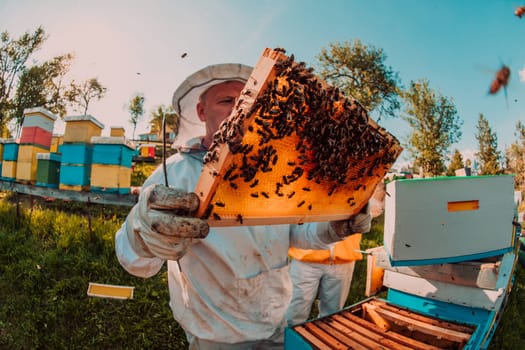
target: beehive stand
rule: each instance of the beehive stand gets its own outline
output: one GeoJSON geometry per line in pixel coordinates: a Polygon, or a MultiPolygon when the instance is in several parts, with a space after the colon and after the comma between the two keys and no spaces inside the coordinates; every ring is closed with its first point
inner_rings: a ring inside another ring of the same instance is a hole
{"type": "Polygon", "coordinates": [[[208,219],[210,226],[250,225],[303,223],[310,221],[325,221],[345,219],[359,211],[366,203],[379,183],[402,150],[397,139],[369,118],[366,110],[356,101],[346,97],[337,90],[315,76],[302,62],[295,62],[292,56],[288,57],[280,50],[265,49],[246,84],[234,109],[215,135],[211,146],[204,159],[204,168],[194,191],[200,198],[200,205],[197,216],[208,219]]]}

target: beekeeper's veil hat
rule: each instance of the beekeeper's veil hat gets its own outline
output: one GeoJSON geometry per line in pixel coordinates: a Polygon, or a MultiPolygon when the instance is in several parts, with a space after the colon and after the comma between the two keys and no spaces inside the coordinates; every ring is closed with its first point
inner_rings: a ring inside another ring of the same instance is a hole
{"type": "Polygon", "coordinates": [[[173,94],[172,103],[174,109],[180,117],[180,124],[178,134],[173,145],[175,147],[193,147],[188,142],[192,139],[205,135],[205,124],[198,117],[196,106],[202,93],[214,85],[228,81],[237,81],[246,83],[253,69],[252,67],[235,63],[227,63],[208,66],[192,74],[183,81],[173,94]]]}

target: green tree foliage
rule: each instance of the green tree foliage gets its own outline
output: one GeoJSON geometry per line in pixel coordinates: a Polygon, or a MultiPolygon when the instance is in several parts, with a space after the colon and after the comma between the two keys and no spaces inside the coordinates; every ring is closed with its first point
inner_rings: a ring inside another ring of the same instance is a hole
{"type": "Polygon", "coordinates": [[[377,111],[380,119],[381,115],[395,116],[400,107],[399,91],[401,83],[397,72],[393,71],[391,67],[385,65],[386,55],[383,50],[363,44],[360,40],[356,39],[351,43],[331,43],[328,48],[322,48],[317,58],[320,68],[319,75],[329,83],[338,88],[348,96],[352,96],[364,107],[369,111],[377,111]]]}
{"type": "Polygon", "coordinates": [[[155,110],[151,112],[151,117],[150,122],[151,132],[154,133],[162,134],[163,124],[164,118],[166,121],[166,130],[171,130],[176,134],[178,131],[180,121],[178,116],[171,106],[159,105],[155,110]]]}
{"type": "Polygon", "coordinates": [[[461,152],[457,149],[455,149],[452,159],[447,169],[446,175],[449,176],[455,176],[455,171],[464,167],[463,157],[462,156],[461,152]]]}
{"type": "Polygon", "coordinates": [[[415,165],[422,166],[423,176],[428,177],[440,175],[444,172],[445,168],[443,161],[451,145],[459,140],[461,133],[460,129],[462,124],[462,121],[457,114],[456,108],[452,101],[431,89],[427,80],[423,79],[416,82],[412,82],[410,88],[403,92],[403,97],[406,102],[406,109],[403,117],[409,124],[413,132],[409,135],[407,149],[413,157],[415,165]]]}
{"type": "Polygon", "coordinates": [[[128,106],[128,112],[130,113],[130,117],[129,121],[133,126],[133,140],[135,137],[135,133],[137,125],[144,113],[144,106],[145,98],[143,94],[138,93],[133,96],[128,106]]]}
{"type": "Polygon", "coordinates": [[[516,125],[516,128],[514,134],[517,139],[507,148],[505,153],[506,163],[506,168],[510,173],[514,174],[515,184],[515,188],[519,190],[525,194],[525,126],[520,120],[516,125]]]}
{"type": "Polygon", "coordinates": [[[0,128],[2,128],[2,134],[6,134],[7,130],[6,126],[9,118],[9,112],[13,104],[14,91],[17,85],[19,74],[26,69],[26,63],[33,52],[39,49],[47,38],[43,27],[38,27],[33,33],[26,32],[17,39],[13,39],[7,31],[0,33],[0,128]]]}
{"type": "Polygon", "coordinates": [[[500,163],[501,157],[501,153],[496,149],[498,148],[497,135],[493,133],[488,121],[481,113],[478,120],[476,138],[479,148],[476,155],[479,160],[481,174],[488,175],[493,175],[501,173],[500,163]]]}
{"type": "Polygon", "coordinates": [[[86,115],[89,107],[90,102],[94,99],[99,100],[104,96],[108,89],[100,83],[97,78],[92,78],[88,80],[80,83],[73,81],[69,84],[69,89],[65,91],[65,96],[67,100],[70,104],[73,109],[85,115],[86,115]]]}
{"type": "Polygon", "coordinates": [[[20,75],[16,92],[12,105],[11,112],[11,119],[16,120],[17,131],[19,130],[23,121],[23,113],[24,109],[34,107],[43,107],[63,117],[66,113],[65,90],[63,84],[63,80],[65,75],[69,70],[70,65],[73,58],[73,54],[66,54],[54,58],[39,65],[32,66],[23,70],[20,75]]]}

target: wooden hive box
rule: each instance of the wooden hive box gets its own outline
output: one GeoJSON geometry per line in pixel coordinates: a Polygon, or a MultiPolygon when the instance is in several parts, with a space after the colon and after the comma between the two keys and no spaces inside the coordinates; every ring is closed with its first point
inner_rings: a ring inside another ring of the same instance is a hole
{"type": "Polygon", "coordinates": [[[122,136],[105,137],[99,136],[101,137],[92,137],[91,142],[93,146],[93,154],[92,163],[95,164],[117,165],[130,168],[132,164],[132,159],[135,152],[135,147],[133,143],[127,140],[122,136]]]}
{"type": "Polygon", "coordinates": [[[72,165],[91,165],[93,156],[93,145],[89,143],[64,143],[59,147],[59,151],[62,155],[61,162],[65,164],[72,165]]]}
{"type": "Polygon", "coordinates": [[[38,128],[47,132],[52,133],[54,128],[54,123],[58,117],[46,109],[41,107],[37,107],[35,108],[24,109],[24,119],[22,124],[22,128],[38,128]]]}
{"type": "Polygon", "coordinates": [[[93,192],[105,193],[128,194],[130,193],[131,183],[131,168],[116,165],[100,164],[93,163],[91,168],[90,191],[93,192]]]}
{"type": "Polygon", "coordinates": [[[6,181],[15,181],[16,177],[17,163],[17,161],[7,160],[3,160],[2,163],[2,179],[6,181]]]}
{"type": "Polygon", "coordinates": [[[110,137],[124,137],[125,135],[125,131],[124,127],[116,126],[114,126],[110,128],[110,137]]]}
{"type": "Polygon", "coordinates": [[[367,111],[355,100],[344,97],[339,91],[318,78],[302,62],[298,63],[279,50],[266,49],[256,65],[241,94],[237,104],[228,119],[220,127],[204,160],[204,168],[194,191],[201,199],[198,216],[206,218],[211,226],[297,223],[345,219],[359,211],[366,203],[375,189],[402,150],[397,140],[369,118],[367,111]]]}
{"type": "Polygon", "coordinates": [[[30,127],[23,127],[20,139],[20,144],[33,144],[48,148],[51,146],[52,136],[51,132],[43,129],[36,126],[30,127]]]}
{"type": "Polygon", "coordinates": [[[89,143],[93,136],[100,136],[104,125],[91,115],[82,115],[78,116],[67,116],[64,118],[65,124],[65,130],[63,138],[63,143],[89,143]]]}
{"type": "Polygon", "coordinates": [[[14,139],[6,139],[3,144],[3,148],[2,157],[3,160],[14,161],[16,162],[18,158],[18,153],[19,147],[18,140],[14,139]]]}
{"type": "Polygon", "coordinates": [[[63,135],[59,135],[55,134],[52,136],[50,147],[50,152],[57,153],[58,153],[59,148],[63,143],[63,135]]]}
{"type": "Polygon", "coordinates": [[[48,152],[49,148],[33,144],[20,144],[19,147],[17,163],[16,181],[21,182],[27,182],[32,183],[36,182],[38,161],[37,160],[37,154],[40,153],[48,152]]]}
{"type": "Polygon", "coordinates": [[[37,153],[37,166],[36,185],[39,186],[54,188],[57,188],[59,184],[59,179],[61,159],[61,155],[57,153],[37,153]]]}
{"type": "Polygon", "coordinates": [[[90,186],[91,168],[91,164],[87,165],[83,165],[67,164],[61,163],[60,167],[59,178],[59,189],[67,190],[82,191],[89,191],[90,186]]]}
{"type": "Polygon", "coordinates": [[[384,245],[390,257],[392,266],[422,265],[473,260],[505,253],[511,249],[514,241],[513,220],[515,214],[514,193],[514,179],[512,175],[502,175],[498,176],[445,177],[421,179],[399,180],[387,184],[387,192],[391,195],[386,197],[385,206],[384,245]]]}

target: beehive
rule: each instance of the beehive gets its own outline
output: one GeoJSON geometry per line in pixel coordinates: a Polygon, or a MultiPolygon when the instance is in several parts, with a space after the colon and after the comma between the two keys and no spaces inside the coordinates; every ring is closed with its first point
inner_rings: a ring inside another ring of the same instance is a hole
{"type": "Polygon", "coordinates": [[[59,189],[82,191],[88,191],[90,182],[92,160],[93,154],[93,145],[89,143],[63,143],[59,148],[61,155],[61,161],[59,179],[59,189]]]}
{"type": "Polygon", "coordinates": [[[60,177],[59,176],[60,173],[61,155],[57,153],[37,153],[37,166],[36,185],[46,187],[53,188],[57,188],[59,184],[60,177]]]}
{"type": "Polygon", "coordinates": [[[19,182],[27,182],[32,183],[36,182],[37,168],[37,153],[43,153],[48,152],[48,148],[44,147],[34,144],[20,144],[19,147],[17,163],[16,180],[19,182]]]}
{"type": "Polygon", "coordinates": [[[63,135],[59,135],[55,134],[56,135],[52,135],[52,137],[50,147],[50,152],[57,153],[58,153],[59,147],[59,146],[63,144],[63,135]]]}
{"type": "Polygon", "coordinates": [[[2,159],[5,160],[10,161],[14,161],[16,162],[18,158],[18,153],[19,145],[17,140],[15,139],[8,139],[4,141],[3,146],[2,159]]]}
{"type": "Polygon", "coordinates": [[[47,148],[51,147],[52,133],[48,131],[35,126],[31,127],[26,127],[22,128],[22,131],[20,139],[20,144],[34,144],[42,146],[47,148]]]}
{"type": "Polygon", "coordinates": [[[125,129],[122,127],[118,126],[114,126],[110,128],[110,137],[124,137],[125,135],[125,129]]]}
{"type": "Polygon", "coordinates": [[[9,181],[15,181],[16,177],[17,162],[16,161],[8,160],[3,160],[2,163],[2,180],[9,181]]]}
{"type": "Polygon", "coordinates": [[[444,177],[393,181],[387,185],[387,192],[391,195],[386,197],[385,206],[384,244],[393,266],[422,265],[473,260],[504,253],[513,247],[513,219],[515,214],[514,193],[514,178],[510,175],[494,176],[444,177]]]}
{"type": "Polygon", "coordinates": [[[402,150],[397,140],[369,118],[367,111],[356,101],[347,97],[312,74],[312,70],[286,56],[282,51],[266,49],[251,74],[231,115],[220,127],[204,160],[204,168],[195,190],[201,201],[197,215],[208,219],[209,223],[216,226],[296,223],[345,219],[362,208],[402,150]]]}
{"type": "Polygon", "coordinates": [[[78,116],[67,116],[64,118],[65,124],[65,130],[63,138],[63,143],[89,143],[92,136],[100,136],[104,125],[91,115],[82,115],[78,116]]]}
{"type": "Polygon", "coordinates": [[[22,129],[27,128],[38,128],[47,132],[52,133],[54,128],[54,123],[58,117],[46,109],[41,107],[34,108],[24,109],[24,119],[22,125],[22,129]]]}
{"type": "Polygon", "coordinates": [[[128,141],[122,136],[114,136],[112,137],[93,137],[91,141],[93,145],[93,154],[90,190],[93,192],[100,192],[124,194],[130,193],[131,172],[132,158],[135,153],[135,148],[134,144],[128,141]]]}

